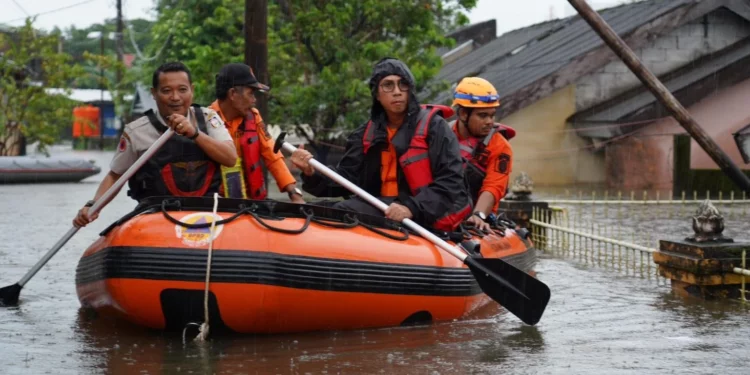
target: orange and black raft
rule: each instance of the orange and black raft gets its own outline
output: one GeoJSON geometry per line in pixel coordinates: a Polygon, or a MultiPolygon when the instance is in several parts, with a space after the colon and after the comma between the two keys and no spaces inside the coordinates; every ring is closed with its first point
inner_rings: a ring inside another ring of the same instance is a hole
{"type": "MultiPolygon", "coordinates": [[[[212,332],[273,333],[386,327],[463,318],[492,301],[481,290],[469,269],[460,261],[390,220],[313,205],[299,205],[282,202],[220,199],[212,245],[208,307],[212,332]]],[[[82,305],[150,328],[180,331],[188,324],[204,322],[204,298],[213,198],[153,198],[103,231],[101,237],[86,250],[78,264],[76,276],[77,294],[82,305]]],[[[524,231],[517,232],[508,225],[481,237],[476,233],[443,233],[474,256],[501,258],[521,270],[529,271],[537,259],[524,231]]]]}

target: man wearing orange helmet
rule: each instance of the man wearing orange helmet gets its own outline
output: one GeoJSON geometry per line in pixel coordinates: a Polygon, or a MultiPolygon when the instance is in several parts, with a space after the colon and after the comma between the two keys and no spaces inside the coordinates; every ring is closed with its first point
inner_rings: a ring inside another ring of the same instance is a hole
{"type": "Polygon", "coordinates": [[[516,134],[512,128],[495,122],[496,109],[500,106],[498,92],[493,85],[486,80],[478,77],[466,77],[455,88],[453,105],[457,110],[457,120],[450,124],[459,141],[460,151],[464,162],[465,172],[470,194],[474,203],[474,212],[467,221],[480,229],[489,230],[490,227],[486,220],[488,215],[497,211],[501,199],[505,196],[512,167],[512,150],[508,140],[516,134]]]}

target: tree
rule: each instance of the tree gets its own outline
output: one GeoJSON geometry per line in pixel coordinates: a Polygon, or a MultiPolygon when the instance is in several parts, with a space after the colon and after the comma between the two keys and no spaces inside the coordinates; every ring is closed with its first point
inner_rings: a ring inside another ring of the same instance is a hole
{"type": "MultiPolygon", "coordinates": [[[[100,80],[99,75],[101,66],[91,58],[92,54],[110,56],[116,56],[115,40],[107,37],[116,31],[116,18],[106,20],[101,24],[95,24],[79,30],[73,25],[64,32],[63,50],[72,56],[76,63],[82,64],[87,71],[87,79],[77,80],[77,88],[98,89],[100,80]],[[89,34],[93,32],[100,32],[105,36],[103,41],[98,38],[89,38],[89,34]]],[[[124,44],[124,53],[138,55],[151,41],[151,28],[154,22],[142,19],[136,19],[127,21],[126,27],[123,32],[124,44]]],[[[104,70],[105,82],[113,82],[116,78],[116,70],[104,70]]]]}
{"type": "Polygon", "coordinates": [[[274,31],[269,45],[277,47],[270,55],[269,67],[284,66],[288,69],[280,74],[272,75],[272,82],[278,89],[274,96],[276,115],[285,117],[295,123],[309,123],[316,134],[336,129],[357,127],[367,119],[372,99],[367,83],[374,63],[384,57],[391,56],[403,60],[411,69],[417,82],[416,92],[437,92],[448,88],[445,83],[431,80],[441,69],[441,60],[436,48],[454,45],[454,41],[444,36],[448,30],[467,21],[461,10],[473,7],[476,1],[439,1],[367,0],[356,2],[344,0],[325,1],[305,0],[296,1],[278,0],[277,14],[270,26],[274,31]]]}
{"type": "MultiPolygon", "coordinates": [[[[442,66],[436,48],[454,45],[454,41],[444,34],[469,21],[464,12],[476,6],[476,0],[278,0],[269,2],[268,37],[270,82],[272,89],[269,95],[270,123],[289,124],[309,124],[313,131],[310,139],[336,129],[352,129],[366,120],[372,99],[367,84],[374,63],[386,56],[398,57],[409,65],[418,83],[417,91],[437,92],[448,87],[445,83],[431,81],[442,66]]],[[[158,19],[152,30],[155,44],[150,53],[155,53],[161,42],[170,37],[170,42],[159,61],[180,60],[191,69],[196,89],[196,101],[206,105],[213,100],[214,76],[222,64],[243,61],[243,2],[232,0],[159,0],[157,4],[158,19]]]]}
{"type": "Polygon", "coordinates": [[[116,119],[122,119],[125,117],[128,103],[125,100],[126,94],[132,92],[133,84],[136,78],[134,73],[126,71],[124,64],[118,61],[116,56],[108,55],[101,55],[88,52],[84,52],[83,57],[88,66],[92,66],[96,69],[85,69],[88,81],[95,80],[98,88],[100,87],[109,92],[111,95],[114,106],[116,119]],[[126,73],[121,81],[118,83],[114,76],[118,69],[126,73]],[[98,73],[101,71],[108,73],[103,76],[98,73]]]}
{"type": "Polygon", "coordinates": [[[46,153],[46,147],[57,141],[61,129],[71,125],[73,117],[72,112],[75,103],[66,97],[70,90],[52,92],[48,89],[67,87],[68,83],[83,75],[82,67],[74,64],[70,55],[58,51],[59,34],[45,34],[34,29],[29,18],[24,25],[14,30],[9,34],[0,35],[0,46],[4,46],[4,51],[0,57],[0,99],[2,103],[0,110],[0,155],[7,155],[19,145],[22,141],[16,132],[21,132],[29,143],[38,142],[38,150],[46,153]]]}
{"type": "Polygon", "coordinates": [[[146,55],[160,57],[146,63],[144,67],[144,83],[151,87],[151,74],[157,66],[166,61],[181,61],[189,67],[196,90],[194,101],[204,105],[210,104],[214,97],[214,76],[222,65],[231,62],[242,62],[244,49],[243,28],[244,2],[235,0],[158,0],[156,9],[158,13],[157,20],[152,29],[152,43],[147,49],[146,55]]]}

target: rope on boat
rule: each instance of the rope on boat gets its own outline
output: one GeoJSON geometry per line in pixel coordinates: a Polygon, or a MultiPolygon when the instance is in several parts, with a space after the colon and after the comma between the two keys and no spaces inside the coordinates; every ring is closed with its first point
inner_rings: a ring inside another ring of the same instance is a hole
{"type": "Polygon", "coordinates": [[[308,228],[313,216],[313,212],[305,210],[305,207],[300,207],[300,211],[307,219],[300,229],[287,229],[274,227],[270,225],[260,218],[260,216],[254,212],[250,211],[249,214],[260,224],[266,228],[271,230],[276,231],[287,234],[300,234],[304,232],[308,228]]]}
{"type": "MultiPolygon", "coordinates": [[[[179,201],[175,201],[174,203],[170,204],[169,200],[163,200],[161,206],[162,212],[165,218],[172,223],[187,228],[200,229],[214,226],[213,220],[211,223],[194,223],[196,224],[185,223],[176,219],[170,215],[168,213],[167,207],[171,205],[181,209],[179,201]]],[[[219,220],[214,224],[221,225],[227,224],[241,216],[252,212],[255,208],[254,204],[251,208],[243,207],[236,213],[230,217],[225,219],[219,220]]],[[[216,214],[216,208],[213,213],[216,214]]]]}
{"type": "MultiPolygon", "coordinates": [[[[213,197],[214,201],[212,213],[212,219],[210,227],[210,232],[208,246],[208,256],[206,270],[204,302],[204,322],[200,325],[198,334],[194,340],[197,341],[205,341],[208,337],[210,329],[209,324],[209,305],[210,283],[210,279],[212,260],[213,243],[215,234],[215,230],[218,220],[216,220],[218,205],[218,201],[219,195],[215,192],[213,197]]],[[[183,331],[183,344],[185,340],[185,331],[187,327],[183,331]]],[[[190,323],[187,325],[198,325],[195,323],[190,323]]]]}
{"type": "MultiPolygon", "coordinates": [[[[251,215],[259,224],[268,229],[274,231],[287,234],[300,234],[306,231],[311,222],[326,226],[343,229],[353,228],[357,226],[361,226],[375,233],[390,239],[400,241],[406,241],[409,237],[409,231],[405,228],[401,226],[396,226],[390,229],[401,232],[403,236],[398,236],[390,234],[372,225],[359,221],[355,215],[345,214],[345,223],[337,223],[315,218],[313,211],[303,206],[300,207],[300,213],[305,217],[305,221],[299,229],[288,229],[275,227],[267,223],[256,211],[258,206],[253,204],[249,207],[242,205],[240,210],[230,217],[225,219],[219,220],[214,224],[221,225],[226,224],[245,214],[251,215]]],[[[213,221],[210,223],[185,223],[169,215],[167,208],[170,205],[168,200],[163,200],[161,206],[161,210],[165,218],[169,221],[175,224],[183,227],[196,229],[201,228],[206,228],[214,225],[213,221]]]]}

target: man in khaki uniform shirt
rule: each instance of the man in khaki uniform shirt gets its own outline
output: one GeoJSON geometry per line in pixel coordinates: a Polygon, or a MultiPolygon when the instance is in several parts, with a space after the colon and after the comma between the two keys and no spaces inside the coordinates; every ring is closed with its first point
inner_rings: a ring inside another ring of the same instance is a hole
{"type": "MultiPolygon", "coordinates": [[[[126,124],[117,151],[110,164],[111,171],[117,174],[122,175],[161,135],[151,124],[147,116],[143,116],[130,123],[126,124]]],[[[207,135],[216,140],[222,142],[234,142],[231,136],[217,112],[209,108],[203,107],[202,109],[207,125],[207,135]]],[[[187,118],[194,127],[198,126],[194,115],[195,107],[190,107],[187,118]]],[[[164,126],[170,126],[157,111],[155,114],[157,118],[164,126]]]]}
{"type": "MultiPolygon", "coordinates": [[[[135,162],[160,136],[167,127],[171,128],[176,132],[151,160],[142,166],[129,182],[154,180],[154,166],[148,164],[160,155],[163,163],[181,162],[181,158],[194,158],[197,152],[203,159],[227,166],[235,166],[237,154],[230,134],[216,112],[207,108],[201,108],[205,123],[206,134],[202,132],[197,125],[195,110],[192,106],[193,88],[189,70],[180,62],[165,63],[154,72],[152,83],[152,93],[157,103],[158,109],[153,115],[155,119],[154,124],[146,115],[126,125],[115,155],[110,166],[111,170],[100,184],[93,200],[88,201],[78,213],[73,223],[76,227],[81,227],[96,219],[98,215],[88,216],[88,210],[135,162]],[[182,150],[183,155],[178,155],[174,150],[182,150]],[[162,132],[156,129],[163,126],[162,132]],[[166,150],[173,152],[162,152],[166,150]]],[[[158,195],[163,195],[163,181],[157,181],[162,189],[157,188],[158,195]]],[[[212,186],[217,184],[214,178],[212,186]]]]}

